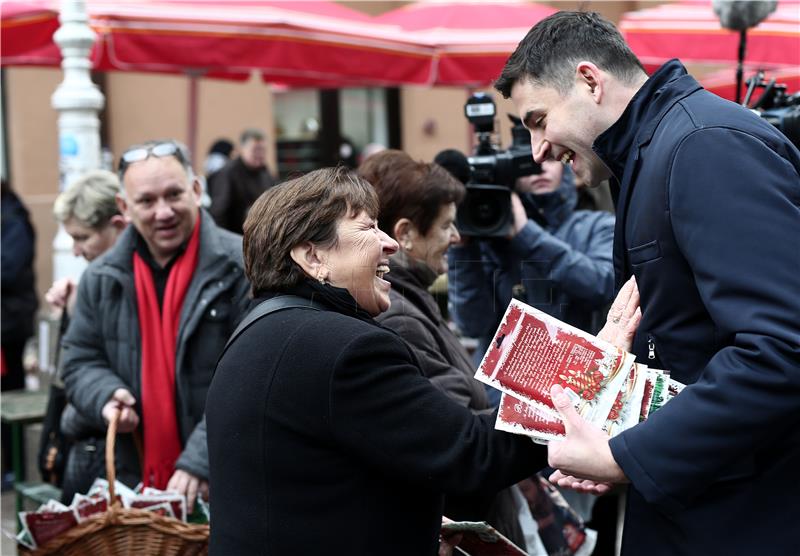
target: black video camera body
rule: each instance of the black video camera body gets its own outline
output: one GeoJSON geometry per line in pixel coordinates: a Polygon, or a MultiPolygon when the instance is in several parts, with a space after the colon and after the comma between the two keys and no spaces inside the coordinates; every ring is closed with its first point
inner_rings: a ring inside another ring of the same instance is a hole
{"type": "Polygon", "coordinates": [[[512,145],[506,150],[497,149],[491,142],[496,112],[495,104],[491,97],[483,93],[475,93],[467,101],[464,108],[466,117],[474,126],[479,141],[474,154],[467,159],[470,166],[470,179],[466,185],[467,194],[458,208],[456,225],[462,235],[481,237],[505,237],[509,235],[513,226],[510,196],[518,177],[541,173],[541,167],[533,160],[528,132],[518,119],[511,117],[514,124],[512,145]]]}
{"type": "Polygon", "coordinates": [[[743,102],[743,106],[747,107],[751,97],[756,88],[764,88],[764,91],[758,100],[750,107],[754,112],[781,131],[796,147],[800,150],[800,91],[788,96],[786,85],[776,83],[774,78],[767,83],[764,79],[764,72],[760,71],[755,75],[747,80],[748,89],[743,102]]]}

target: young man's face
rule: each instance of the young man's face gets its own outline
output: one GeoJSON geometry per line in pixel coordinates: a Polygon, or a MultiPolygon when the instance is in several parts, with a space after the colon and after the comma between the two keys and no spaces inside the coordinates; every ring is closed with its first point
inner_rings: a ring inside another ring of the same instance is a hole
{"type": "Polygon", "coordinates": [[[540,164],[548,160],[555,160],[570,164],[577,179],[593,187],[612,174],[592,150],[594,139],[606,128],[600,124],[602,106],[596,101],[587,85],[578,81],[564,97],[553,87],[535,85],[528,80],[520,80],[515,83],[511,92],[511,98],[523,123],[530,132],[533,157],[540,164]]]}
{"type": "Polygon", "coordinates": [[[541,173],[521,177],[516,180],[515,189],[520,193],[530,193],[536,195],[546,194],[551,193],[559,189],[563,175],[563,164],[555,160],[548,160],[541,163],[541,173]]]}

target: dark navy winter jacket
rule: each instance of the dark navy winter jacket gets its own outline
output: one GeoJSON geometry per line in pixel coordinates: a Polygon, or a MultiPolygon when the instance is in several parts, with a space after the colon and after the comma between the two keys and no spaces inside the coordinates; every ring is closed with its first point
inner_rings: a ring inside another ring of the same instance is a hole
{"type": "Polygon", "coordinates": [[[796,517],[800,500],[800,274],[800,152],[779,132],[752,112],[703,90],[676,59],[659,69],[634,97],[620,119],[597,139],[593,147],[620,180],[614,258],[618,286],[634,273],[640,290],[643,315],[633,348],[640,362],[671,371],[673,378],[690,385],[648,421],[610,440],[613,455],[631,481],[622,554],[657,556],[797,554],[796,517]]]}

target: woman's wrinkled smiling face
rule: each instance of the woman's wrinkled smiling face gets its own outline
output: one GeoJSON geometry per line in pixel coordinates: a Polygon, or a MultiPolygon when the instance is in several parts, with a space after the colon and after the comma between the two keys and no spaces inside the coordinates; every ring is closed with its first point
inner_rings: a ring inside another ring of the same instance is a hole
{"type": "Polygon", "coordinates": [[[363,211],[355,216],[347,216],[339,220],[337,227],[337,243],[334,247],[318,250],[323,263],[322,275],[331,285],[346,289],[356,301],[358,305],[372,316],[376,316],[388,309],[390,305],[389,294],[392,285],[382,277],[389,271],[388,265],[389,257],[398,250],[397,242],[378,228],[377,221],[363,211]]]}
{"type": "Polygon", "coordinates": [[[425,235],[420,235],[417,229],[413,227],[410,250],[406,250],[407,254],[424,263],[436,273],[441,274],[446,273],[448,268],[447,259],[447,251],[449,246],[460,241],[460,235],[455,225],[456,213],[456,204],[452,202],[442,205],[436,218],[425,235]]]}

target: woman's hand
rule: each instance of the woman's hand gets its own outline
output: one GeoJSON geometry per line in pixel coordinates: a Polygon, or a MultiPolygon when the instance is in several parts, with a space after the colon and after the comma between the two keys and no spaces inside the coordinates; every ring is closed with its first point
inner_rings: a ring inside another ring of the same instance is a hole
{"type": "MultiPolygon", "coordinates": [[[[440,538],[438,556],[451,556],[454,554],[455,548],[461,541],[463,537],[463,533],[459,532],[455,533],[442,531],[440,533],[440,538]]],[[[452,520],[442,515],[442,524],[452,523],[452,520]]]]}
{"type": "Polygon", "coordinates": [[[641,320],[641,314],[639,291],[633,275],[620,290],[609,311],[606,323],[597,336],[601,339],[610,343],[626,351],[630,351],[634,336],[641,320]]]}
{"type": "Polygon", "coordinates": [[[59,317],[65,309],[69,314],[74,306],[76,288],[75,283],[71,278],[67,277],[54,282],[44,296],[46,300],[51,306],[53,315],[59,317]]]}

